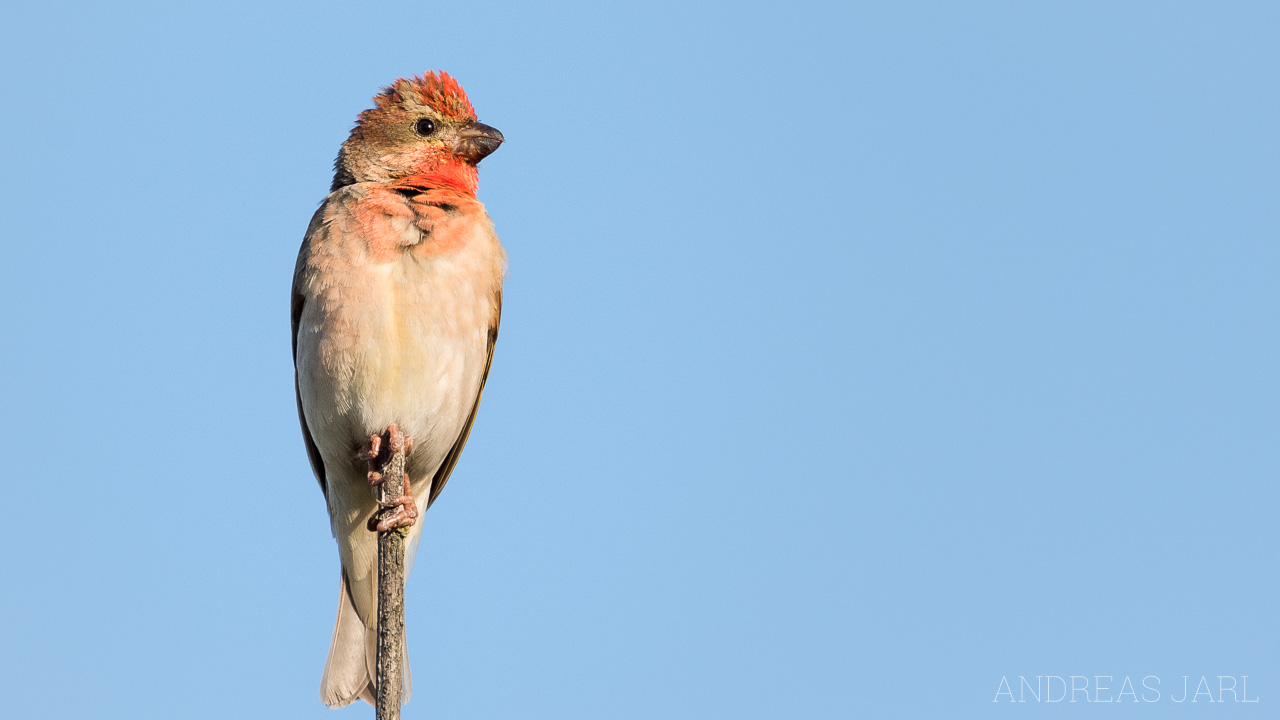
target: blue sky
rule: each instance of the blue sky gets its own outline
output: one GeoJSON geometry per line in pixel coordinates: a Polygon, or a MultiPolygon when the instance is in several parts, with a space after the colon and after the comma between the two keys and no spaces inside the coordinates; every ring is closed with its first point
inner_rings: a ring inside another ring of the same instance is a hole
{"type": "Polygon", "coordinates": [[[415,692],[405,718],[1162,717],[1263,717],[1280,698],[1278,545],[1280,184],[1279,10],[1269,3],[886,3],[607,7],[595,4],[227,4],[25,4],[8,7],[0,38],[5,154],[0,311],[10,495],[0,537],[8,551],[0,597],[0,716],[64,718],[373,717],[368,707],[329,712],[316,695],[337,602],[338,557],[295,421],[287,305],[293,262],[309,217],[326,192],[337,147],[374,92],[394,78],[440,67],[455,75],[507,143],[482,165],[480,193],[510,254],[501,336],[482,412],[454,479],[430,513],[406,603],[415,692]],[[1090,677],[1077,703],[993,703],[1002,677],[1090,677]],[[1186,676],[1247,678],[1251,703],[1173,703],[1186,676]],[[1099,706],[1098,676],[1159,678],[1162,699],[1099,706]]]}

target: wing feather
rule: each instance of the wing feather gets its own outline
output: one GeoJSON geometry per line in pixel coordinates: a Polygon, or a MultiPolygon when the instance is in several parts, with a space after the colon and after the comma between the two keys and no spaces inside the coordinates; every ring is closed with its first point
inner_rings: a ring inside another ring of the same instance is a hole
{"type": "Polygon", "coordinates": [[[297,373],[297,353],[299,326],[306,300],[302,291],[303,273],[310,247],[312,235],[324,227],[319,221],[324,211],[323,205],[317,212],[301,245],[293,279],[291,303],[291,328],[292,354],[295,367],[295,394],[300,423],[309,461],[327,501],[328,497],[324,462],[313,438],[304,413],[297,373]]]}

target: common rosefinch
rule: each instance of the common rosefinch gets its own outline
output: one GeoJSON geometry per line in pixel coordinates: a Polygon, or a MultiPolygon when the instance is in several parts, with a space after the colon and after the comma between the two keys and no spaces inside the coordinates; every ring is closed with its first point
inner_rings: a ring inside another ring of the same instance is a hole
{"type": "MultiPolygon", "coordinates": [[[[406,573],[413,562],[422,526],[414,521],[438,496],[455,466],[474,421],[492,358],[499,324],[505,255],[482,204],[476,198],[477,164],[504,141],[500,132],[479,122],[462,88],[448,74],[428,72],[424,76],[397,80],[374,98],[375,107],[362,112],[338,155],[331,192],[311,220],[297,260],[292,291],[292,324],[297,402],[308,456],[325,496],[341,558],[342,578],[337,620],[321,687],[321,698],[328,706],[341,707],[359,698],[375,704],[377,585],[377,537],[365,524],[380,509],[372,497],[367,459],[377,454],[382,436],[407,438],[405,496],[381,528],[412,526],[406,546],[406,573]]],[[[410,687],[406,655],[403,698],[408,699],[410,687]]]]}

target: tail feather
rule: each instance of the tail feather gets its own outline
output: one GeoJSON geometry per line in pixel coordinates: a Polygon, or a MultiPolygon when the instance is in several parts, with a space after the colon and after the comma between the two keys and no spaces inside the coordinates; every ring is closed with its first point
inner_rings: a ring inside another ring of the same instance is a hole
{"type": "Polygon", "coordinates": [[[366,695],[372,697],[373,682],[366,661],[366,636],[373,637],[376,646],[376,632],[368,633],[352,602],[344,572],[340,588],[340,598],[333,636],[321,683],[321,699],[327,706],[335,708],[345,706],[366,695]]]}
{"type": "MultiPolygon", "coordinates": [[[[344,572],[341,583],[339,607],[333,636],[321,683],[320,695],[323,702],[331,708],[343,707],[361,698],[371,705],[376,705],[376,680],[377,635],[376,628],[366,628],[353,604],[344,572]]],[[[406,642],[406,647],[402,648],[403,688],[401,704],[408,702],[412,689],[406,642]]]]}

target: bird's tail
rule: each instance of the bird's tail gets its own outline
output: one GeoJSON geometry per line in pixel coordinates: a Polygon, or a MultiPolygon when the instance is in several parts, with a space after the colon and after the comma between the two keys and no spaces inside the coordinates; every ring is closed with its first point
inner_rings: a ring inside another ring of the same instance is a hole
{"type": "MultiPolygon", "coordinates": [[[[343,707],[361,698],[371,705],[376,705],[376,680],[377,635],[376,628],[366,628],[354,605],[343,572],[337,618],[329,652],[321,683],[320,695],[323,702],[331,708],[343,707]]],[[[403,651],[402,704],[409,701],[412,689],[406,645],[403,651]]]]}

